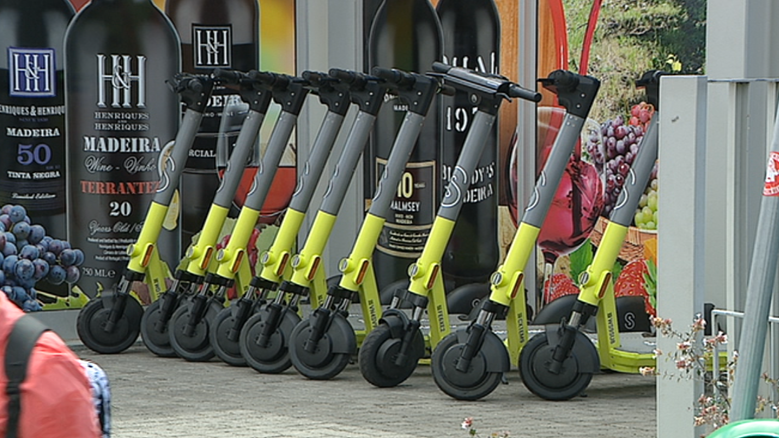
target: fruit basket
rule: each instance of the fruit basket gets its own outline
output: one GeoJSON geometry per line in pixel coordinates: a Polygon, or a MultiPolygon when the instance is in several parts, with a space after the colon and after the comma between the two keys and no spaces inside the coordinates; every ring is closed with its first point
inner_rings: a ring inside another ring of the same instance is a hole
{"type": "MultiPolygon", "coordinates": [[[[645,247],[647,242],[657,239],[657,230],[650,230],[640,229],[634,226],[630,226],[619,254],[619,258],[627,262],[645,258],[645,247]]],[[[590,239],[595,246],[599,246],[604,231],[608,222],[608,218],[600,217],[590,235],[590,239]]]]}

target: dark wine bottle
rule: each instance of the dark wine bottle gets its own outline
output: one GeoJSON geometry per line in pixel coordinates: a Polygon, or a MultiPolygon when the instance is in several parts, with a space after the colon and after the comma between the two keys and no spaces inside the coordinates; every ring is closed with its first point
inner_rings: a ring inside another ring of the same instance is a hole
{"type": "MultiPolygon", "coordinates": [[[[167,0],[165,10],[177,29],[181,40],[182,68],[184,72],[206,74],[217,68],[247,71],[259,68],[259,6],[257,0],[167,0]]],[[[201,126],[191,150],[182,178],[181,193],[188,201],[182,205],[182,241],[185,246],[189,244],[193,235],[200,231],[219,184],[218,167],[219,162],[226,164],[229,150],[234,143],[248,110],[248,105],[243,103],[235,91],[222,87],[217,87],[205,112],[201,126]]],[[[251,162],[259,163],[259,143],[251,162]]]]}
{"type": "MultiPolygon", "coordinates": [[[[421,255],[437,211],[440,195],[440,176],[439,161],[441,114],[440,98],[436,98],[428,114],[403,176],[376,249],[373,262],[379,288],[383,289],[406,278],[408,265],[421,255]]],[[[368,71],[374,67],[394,68],[411,72],[426,72],[431,70],[433,62],[442,60],[442,30],[434,9],[428,0],[385,0],[376,12],[370,31],[368,47],[368,71]]],[[[391,150],[395,137],[405,115],[405,104],[389,96],[377,117],[371,137],[365,171],[366,177],[365,194],[366,200],[372,198],[379,178],[391,150]]]]}
{"type": "MultiPolygon", "coordinates": [[[[181,117],[179,96],[170,90],[165,82],[180,71],[180,43],[172,22],[149,0],[93,0],[73,18],[65,37],[65,69],[68,182],[68,237],[72,245],[82,249],[86,255],[78,284],[87,295],[94,296],[97,288],[111,286],[127,265],[126,247],[136,240],[160,181],[161,151],[175,137],[181,117]]],[[[174,267],[181,258],[180,227],[161,230],[157,245],[162,260],[174,267]]]]}
{"type": "MultiPolygon", "coordinates": [[[[478,282],[486,282],[497,267],[500,255],[497,232],[498,226],[498,191],[497,184],[498,124],[496,122],[484,147],[484,151],[474,173],[460,213],[442,261],[443,273],[457,286],[478,282]]],[[[443,57],[445,63],[488,73],[498,74],[500,45],[500,19],[494,0],[441,0],[436,8],[443,29],[444,41],[443,57]]],[[[454,96],[443,97],[444,117],[441,151],[442,184],[447,184],[460,153],[476,110],[467,93],[459,92],[454,96]]]]}
{"type": "MultiPolygon", "coordinates": [[[[63,46],[65,32],[75,10],[67,0],[0,0],[0,68],[0,143],[0,205],[17,204],[25,207],[32,222],[44,226],[48,235],[58,239],[67,239],[66,219],[65,106],[63,46]]],[[[54,285],[40,280],[35,289],[57,296],[67,296],[69,289],[67,284],[54,285]]]]}
{"type": "Polygon", "coordinates": [[[44,226],[48,235],[60,239],[66,239],[65,214],[66,203],[65,126],[63,72],[63,42],[66,29],[75,12],[68,0],[0,0],[0,49],[0,132],[0,149],[3,157],[0,161],[0,204],[18,204],[25,207],[31,220],[44,226]]]}

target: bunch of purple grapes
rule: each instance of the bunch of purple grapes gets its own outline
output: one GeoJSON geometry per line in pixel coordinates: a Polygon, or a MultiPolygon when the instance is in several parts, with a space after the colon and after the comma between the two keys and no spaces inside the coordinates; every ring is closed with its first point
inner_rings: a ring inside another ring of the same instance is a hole
{"type": "Polygon", "coordinates": [[[40,281],[46,281],[55,285],[63,282],[74,283],[80,278],[79,266],[84,262],[84,253],[79,249],[73,249],[68,242],[47,236],[45,228],[38,224],[32,224],[23,206],[6,204],[0,210],[0,289],[14,302],[27,312],[40,311],[42,307],[37,298],[36,284],[40,281]]]}
{"type": "Polygon", "coordinates": [[[605,172],[604,208],[601,215],[608,218],[624,185],[627,176],[634,159],[638,152],[644,133],[643,127],[624,123],[625,119],[620,115],[613,120],[608,120],[600,126],[600,132],[591,132],[587,142],[587,151],[594,161],[599,172],[605,172]]]}

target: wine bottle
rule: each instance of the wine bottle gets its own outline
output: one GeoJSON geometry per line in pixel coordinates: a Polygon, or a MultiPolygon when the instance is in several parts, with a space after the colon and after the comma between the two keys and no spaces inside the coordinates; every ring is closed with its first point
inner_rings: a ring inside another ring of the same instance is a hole
{"type": "MultiPolygon", "coordinates": [[[[439,152],[441,117],[440,98],[436,98],[427,116],[422,130],[406,168],[374,254],[373,264],[379,288],[383,289],[406,278],[408,265],[421,255],[437,211],[440,197],[440,185],[439,152]]],[[[374,67],[394,68],[411,72],[426,72],[431,70],[433,62],[442,60],[442,33],[440,24],[434,9],[428,0],[385,0],[378,9],[373,19],[368,42],[368,71],[374,67]]],[[[366,200],[372,198],[400,125],[405,115],[405,105],[390,96],[377,116],[371,137],[365,171],[366,177],[365,194],[366,200]]]]}
{"type": "MultiPolygon", "coordinates": [[[[165,11],[178,31],[181,41],[182,67],[184,72],[206,74],[217,68],[247,71],[259,68],[259,6],[257,0],[168,0],[165,5],[165,11]]],[[[243,102],[235,91],[224,87],[217,87],[205,112],[201,126],[191,150],[182,178],[181,193],[188,201],[182,205],[182,241],[185,246],[189,244],[193,235],[200,231],[219,184],[218,163],[226,164],[229,150],[234,143],[248,110],[248,105],[243,102]]],[[[259,164],[259,142],[249,168],[259,164]]]]}
{"type": "MultiPolygon", "coordinates": [[[[48,235],[58,239],[66,239],[66,185],[63,41],[66,29],[74,14],[74,9],[67,0],[0,0],[0,65],[0,139],[0,201],[0,205],[15,204],[24,206],[32,222],[44,226],[48,235]]],[[[54,285],[40,280],[35,289],[63,298],[70,292],[67,284],[54,285]]]]}
{"type": "MultiPolygon", "coordinates": [[[[497,232],[498,224],[498,191],[497,184],[498,124],[496,122],[484,147],[484,151],[474,173],[460,213],[442,261],[443,274],[457,286],[472,283],[488,281],[490,275],[497,267],[500,255],[497,232]]],[[[442,0],[438,3],[437,11],[442,27],[444,38],[443,54],[444,62],[450,65],[467,68],[487,73],[498,74],[500,45],[500,19],[494,0],[442,0]]],[[[443,137],[441,147],[442,184],[447,184],[466,137],[476,109],[465,92],[459,92],[454,96],[443,97],[444,116],[443,137]]]]}
{"type": "MultiPolygon", "coordinates": [[[[97,288],[111,286],[127,265],[126,247],[136,240],[160,181],[161,150],[175,137],[181,116],[179,96],[168,88],[166,81],[180,71],[180,55],[179,38],[170,20],[149,0],[93,0],[75,16],[65,35],[65,69],[68,184],[68,238],[73,246],[83,249],[85,256],[78,284],[86,294],[93,297],[97,288]]],[[[168,226],[160,234],[157,244],[161,259],[174,267],[181,258],[180,227],[168,226]]]]}
{"type": "Polygon", "coordinates": [[[0,162],[0,205],[17,204],[25,207],[31,220],[44,226],[51,237],[66,239],[65,216],[65,183],[66,179],[65,152],[64,76],[62,58],[65,31],[75,11],[67,0],[0,0],[0,49],[0,132],[0,148],[3,158],[0,162]]]}

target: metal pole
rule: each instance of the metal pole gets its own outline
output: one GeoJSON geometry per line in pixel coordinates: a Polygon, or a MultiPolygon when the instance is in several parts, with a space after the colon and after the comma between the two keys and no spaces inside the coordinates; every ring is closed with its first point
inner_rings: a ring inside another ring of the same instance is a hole
{"type": "Polygon", "coordinates": [[[773,138],[769,155],[766,179],[760,206],[756,236],[748,282],[741,337],[738,345],[739,357],[733,391],[733,399],[730,415],[732,421],[754,418],[759,383],[767,333],[768,319],[776,274],[777,259],[779,260],[779,187],[779,117],[774,124],[773,138]]]}

